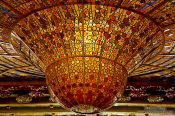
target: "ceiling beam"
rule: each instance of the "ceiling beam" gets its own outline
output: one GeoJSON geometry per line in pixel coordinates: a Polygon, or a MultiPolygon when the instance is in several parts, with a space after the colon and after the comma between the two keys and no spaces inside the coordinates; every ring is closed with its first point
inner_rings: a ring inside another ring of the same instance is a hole
{"type": "MultiPolygon", "coordinates": [[[[129,103],[120,103],[116,104],[111,108],[99,114],[111,114],[115,115],[121,113],[139,113],[143,114],[147,113],[158,114],[163,114],[167,116],[166,114],[173,114],[175,110],[175,106],[173,103],[172,105],[166,104],[153,104],[129,103]]],[[[13,104],[13,106],[5,106],[0,108],[0,114],[16,114],[14,115],[21,114],[29,115],[36,114],[54,114],[59,115],[64,114],[68,115],[72,114],[77,115],[73,112],[71,112],[69,111],[64,109],[57,104],[51,104],[45,105],[43,106],[42,104],[36,105],[38,104],[33,104],[33,106],[30,106],[26,107],[26,105],[18,104],[18,105],[16,108],[13,104]]]]}
{"type": "MultiPolygon", "coordinates": [[[[39,86],[47,86],[46,82],[45,81],[41,81],[35,80],[37,81],[32,80],[34,81],[23,81],[13,82],[15,81],[11,82],[0,82],[0,86],[10,86],[8,87],[13,86],[22,86],[28,85],[32,85],[36,86],[34,85],[39,86]]],[[[128,81],[127,86],[137,86],[135,87],[140,86],[160,86],[167,87],[171,87],[175,85],[175,83],[171,83],[167,84],[167,82],[153,82],[147,81],[149,82],[138,81],[140,82],[136,81],[138,82],[129,82],[128,81]]]]}
{"type": "MultiPolygon", "coordinates": [[[[118,107],[120,106],[124,107],[128,106],[126,107],[155,107],[157,106],[162,107],[175,108],[175,104],[171,104],[167,103],[168,104],[164,103],[165,104],[159,103],[116,103],[112,106],[118,107]]],[[[60,107],[62,106],[58,103],[53,103],[50,102],[46,103],[31,103],[21,104],[17,103],[7,104],[0,104],[0,108],[9,106],[10,107],[49,107],[51,106],[56,107],[60,107]]]]}
{"type": "Polygon", "coordinates": [[[20,81],[22,82],[18,81],[20,82],[0,82],[0,86],[23,86],[27,85],[26,86],[31,85],[35,85],[38,86],[36,85],[46,86],[46,82],[44,81],[20,81]]]}
{"type": "Polygon", "coordinates": [[[162,66],[158,65],[147,64],[143,64],[141,65],[148,66],[160,69],[160,70],[173,72],[175,71],[173,70],[174,66],[172,66],[173,68],[169,67],[162,66]]]}

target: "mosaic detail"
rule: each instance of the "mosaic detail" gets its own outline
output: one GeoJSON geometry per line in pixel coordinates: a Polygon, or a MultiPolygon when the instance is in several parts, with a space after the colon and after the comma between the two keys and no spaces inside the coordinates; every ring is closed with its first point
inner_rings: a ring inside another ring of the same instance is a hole
{"type": "MultiPolygon", "coordinates": [[[[76,5],[71,5],[56,7],[48,9],[43,10],[32,14],[19,22],[16,26],[14,30],[22,39],[37,55],[44,63],[47,67],[51,63],[55,61],[66,57],[89,56],[95,56],[109,59],[114,60],[123,65],[128,64],[132,59],[136,59],[137,62],[142,59],[153,49],[159,48],[156,53],[159,52],[161,44],[156,43],[163,43],[163,35],[159,32],[159,28],[150,20],[140,15],[130,11],[122,9],[117,9],[113,7],[97,5],[82,5],[78,4],[76,5]],[[133,57],[137,55],[137,57],[133,57]]],[[[129,67],[135,66],[135,62],[131,62],[129,67]]]]}
{"type": "Polygon", "coordinates": [[[46,72],[47,78],[46,77],[47,83],[51,88],[53,92],[58,98],[59,102],[65,107],[73,111],[83,113],[91,113],[98,112],[105,109],[110,107],[121,96],[124,90],[125,84],[126,86],[127,75],[126,70],[122,66],[117,64],[114,62],[109,60],[92,57],[75,57],[77,58],[73,58],[63,59],[52,64],[47,68],[46,72]],[[90,109],[79,108],[79,104],[85,107],[90,109]],[[91,106],[86,106],[89,105],[91,106]]]}
{"type": "Polygon", "coordinates": [[[151,103],[154,103],[161,102],[165,99],[161,96],[155,95],[150,96],[152,95],[148,96],[147,100],[151,103]]]}
{"type": "Polygon", "coordinates": [[[13,24],[17,22],[22,18],[26,17],[26,16],[35,12],[43,9],[47,9],[56,6],[63,5],[82,4],[96,4],[101,5],[112,6],[117,8],[121,8],[128,9],[134,11],[136,11],[148,17],[151,17],[154,21],[158,23],[158,24],[161,23],[161,26],[164,27],[165,25],[169,25],[174,24],[174,18],[175,18],[173,9],[175,4],[173,0],[4,0],[0,1],[0,21],[2,25],[4,25],[5,28],[13,27],[13,24]]]}

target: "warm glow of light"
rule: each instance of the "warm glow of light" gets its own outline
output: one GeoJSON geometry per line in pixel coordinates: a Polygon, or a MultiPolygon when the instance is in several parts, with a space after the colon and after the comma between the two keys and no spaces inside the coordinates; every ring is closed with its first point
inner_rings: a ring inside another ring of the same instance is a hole
{"type": "Polygon", "coordinates": [[[93,1],[92,3],[84,4],[79,4],[59,5],[54,7],[50,7],[31,14],[17,23],[14,30],[33,51],[36,54],[46,67],[45,71],[47,83],[53,93],[57,97],[57,101],[64,107],[75,112],[86,113],[93,113],[105,110],[113,105],[123,93],[127,80],[127,74],[140,65],[145,58],[152,57],[161,50],[164,40],[163,35],[158,26],[154,22],[138,13],[130,11],[126,9],[113,7],[114,4],[118,4],[119,2],[109,3],[113,5],[101,5],[97,2],[93,1]],[[153,50],[155,53],[151,54],[153,50]]]}

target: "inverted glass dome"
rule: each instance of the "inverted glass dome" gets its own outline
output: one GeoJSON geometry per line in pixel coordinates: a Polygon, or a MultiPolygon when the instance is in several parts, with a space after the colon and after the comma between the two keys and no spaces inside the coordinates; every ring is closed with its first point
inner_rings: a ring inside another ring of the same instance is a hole
{"type": "MultiPolygon", "coordinates": [[[[164,37],[162,32],[158,25],[148,17],[147,17],[140,13],[126,8],[119,8],[115,6],[118,2],[111,3],[107,5],[91,1],[93,2],[82,2],[84,3],[69,2],[65,3],[61,1],[59,5],[49,6],[45,8],[31,13],[22,19],[14,26],[13,30],[38,57],[44,64],[43,69],[47,78],[47,83],[53,93],[57,97],[57,101],[64,107],[73,111],[81,113],[93,113],[102,111],[110,107],[122,96],[127,80],[127,76],[134,68],[139,66],[148,56],[152,56],[152,57],[160,51],[164,42],[164,37]]],[[[15,48],[15,39],[12,38],[12,43],[15,48]]]]}

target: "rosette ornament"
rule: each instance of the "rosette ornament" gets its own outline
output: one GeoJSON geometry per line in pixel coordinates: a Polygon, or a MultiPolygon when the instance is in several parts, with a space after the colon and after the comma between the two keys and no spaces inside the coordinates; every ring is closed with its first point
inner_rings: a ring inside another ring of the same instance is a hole
{"type": "MultiPolygon", "coordinates": [[[[29,14],[28,16],[20,20],[16,25],[13,30],[38,57],[45,65],[44,69],[46,76],[46,80],[49,87],[59,103],[64,107],[73,111],[81,113],[93,113],[102,111],[110,107],[122,96],[127,80],[128,73],[141,64],[144,60],[153,56],[160,50],[164,39],[159,27],[154,22],[138,13],[122,8],[114,7],[110,5],[100,4],[97,2],[92,2],[77,4],[73,2],[70,4],[65,4],[61,3],[58,5],[39,10],[29,14]]],[[[15,47],[15,44],[12,40],[12,43],[15,47]]]]}

